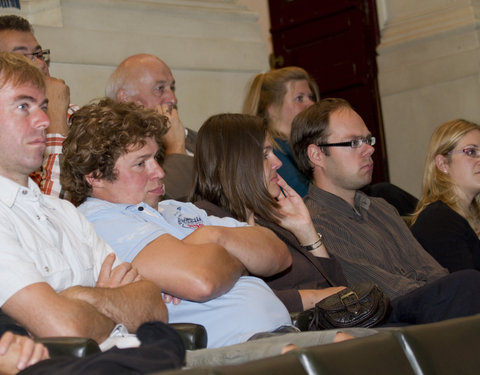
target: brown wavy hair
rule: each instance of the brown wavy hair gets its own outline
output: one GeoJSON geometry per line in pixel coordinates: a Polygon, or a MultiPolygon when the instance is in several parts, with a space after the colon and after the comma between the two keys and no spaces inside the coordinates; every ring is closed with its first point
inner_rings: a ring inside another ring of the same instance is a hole
{"type": "Polygon", "coordinates": [[[455,191],[455,186],[449,175],[439,170],[435,162],[436,155],[444,155],[449,163],[452,159],[449,153],[454,150],[461,138],[471,131],[476,130],[480,130],[480,125],[468,121],[463,119],[457,119],[443,124],[436,128],[431,138],[426,157],[423,180],[423,193],[416,210],[412,215],[411,224],[415,223],[419,215],[429,204],[440,200],[466,219],[479,237],[480,233],[480,194],[476,195],[469,207],[465,207],[460,202],[458,195],[455,191]]]}
{"type": "Polygon", "coordinates": [[[95,178],[113,181],[118,177],[114,166],[119,157],[127,153],[133,146],[143,147],[147,138],[154,138],[160,148],[157,160],[162,161],[163,145],[161,138],[166,132],[168,119],[152,109],[145,109],[132,103],[120,103],[107,98],[85,106],[73,114],[71,118],[71,125],[68,135],[63,144],[63,155],[61,161],[61,184],[74,204],[79,205],[91,194],[92,186],[86,181],[85,176],[91,174],[95,178]]]}
{"type": "MultiPolygon", "coordinates": [[[[313,180],[313,169],[308,154],[308,145],[315,144],[327,143],[328,136],[330,135],[329,128],[330,117],[333,112],[344,109],[352,109],[351,105],[346,100],[339,98],[325,98],[314,104],[297,115],[292,122],[292,128],[290,141],[290,145],[292,150],[299,170],[306,176],[308,180],[313,180]]],[[[324,147],[322,151],[325,155],[329,155],[328,147],[324,147]]]]}
{"type": "Polygon", "coordinates": [[[34,32],[32,27],[28,20],[19,16],[15,15],[5,15],[0,17],[0,31],[9,30],[13,30],[23,32],[29,32],[33,33],[34,32]]]}
{"type": "Polygon", "coordinates": [[[268,191],[265,181],[263,157],[264,144],[266,137],[270,136],[266,121],[256,116],[241,114],[220,114],[211,117],[203,124],[198,133],[194,161],[194,186],[189,198],[192,202],[203,200],[211,202],[231,213],[237,220],[247,221],[249,212],[273,222],[278,222],[279,215],[277,212],[278,204],[268,191]]]}

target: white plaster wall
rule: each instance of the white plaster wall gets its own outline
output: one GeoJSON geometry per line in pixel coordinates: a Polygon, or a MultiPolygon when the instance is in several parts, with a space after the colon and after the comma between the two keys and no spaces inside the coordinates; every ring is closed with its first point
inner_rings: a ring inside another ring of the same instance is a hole
{"type": "Polygon", "coordinates": [[[21,12],[10,9],[1,13],[17,13],[29,19],[34,26],[36,35],[43,47],[52,49],[51,74],[64,79],[70,85],[72,102],[82,105],[94,98],[103,96],[106,80],[117,64],[126,57],[138,53],[149,53],[159,56],[170,66],[176,79],[180,116],[187,127],[198,128],[206,118],[215,113],[240,111],[247,84],[253,75],[268,68],[268,47],[260,28],[258,14],[235,0],[35,0],[21,0],[21,12]]]}
{"type": "Polygon", "coordinates": [[[429,140],[434,129],[443,122],[461,117],[476,122],[480,122],[480,75],[480,48],[478,28],[479,0],[422,0],[421,2],[412,0],[379,0],[381,11],[382,37],[378,52],[379,79],[391,181],[417,196],[421,193],[424,160],[429,140]]]}
{"type": "Polygon", "coordinates": [[[259,20],[259,24],[261,32],[262,37],[267,47],[268,54],[273,52],[272,40],[270,32],[271,27],[269,9],[268,0],[237,0],[238,3],[244,5],[250,10],[258,14],[259,20]]]}
{"type": "MultiPolygon", "coordinates": [[[[84,104],[93,98],[102,96],[107,78],[116,65],[124,58],[134,53],[145,52],[156,54],[170,65],[177,81],[177,91],[181,117],[187,126],[197,129],[207,117],[215,113],[240,110],[247,85],[253,75],[268,68],[268,55],[271,50],[268,0],[21,0],[22,10],[2,9],[0,13],[18,13],[26,17],[34,24],[37,37],[44,47],[52,50],[51,74],[65,79],[71,88],[73,103],[84,104]]],[[[433,129],[442,122],[458,117],[463,117],[473,121],[480,121],[480,87],[479,76],[480,62],[478,26],[479,0],[377,0],[382,39],[378,49],[379,81],[383,112],[391,181],[418,196],[420,192],[426,146],[433,129]]]]}

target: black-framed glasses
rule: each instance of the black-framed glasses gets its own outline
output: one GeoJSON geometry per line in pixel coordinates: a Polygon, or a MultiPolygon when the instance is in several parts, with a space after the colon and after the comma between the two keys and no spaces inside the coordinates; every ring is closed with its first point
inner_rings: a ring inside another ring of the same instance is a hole
{"type": "Polygon", "coordinates": [[[371,145],[369,146],[374,146],[376,142],[376,138],[374,137],[369,136],[367,137],[359,137],[347,142],[333,143],[319,144],[316,146],[323,147],[344,147],[359,148],[364,144],[371,145]]]}
{"type": "Polygon", "coordinates": [[[43,50],[31,53],[25,53],[23,54],[31,60],[34,61],[34,58],[44,61],[48,66],[50,62],[50,51],[49,49],[45,49],[43,50]]]}
{"type": "Polygon", "coordinates": [[[467,147],[461,150],[453,150],[448,153],[448,154],[463,153],[467,156],[471,158],[479,158],[480,156],[480,150],[476,148],[472,147],[467,147]]]}

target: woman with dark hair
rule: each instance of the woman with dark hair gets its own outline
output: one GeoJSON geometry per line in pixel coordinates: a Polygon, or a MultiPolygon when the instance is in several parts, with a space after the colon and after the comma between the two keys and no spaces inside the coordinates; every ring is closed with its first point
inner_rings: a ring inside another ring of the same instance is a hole
{"type": "Polygon", "coordinates": [[[231,216],[238,220],[261,225],[272,229],[288,246],[293,258],[292,266],[283,272],[265,280],[291,312],[297,312],[311,308],[320,300],[343,289],[343,286],[331,287],[322,272],[337,285],[347,285],[339,263],[328,252],[323,243],[321,234],[317,233],[301,197],[278,175],[277,170],[282,164],[273,152],[273,141],[265,121],[256,116],[236,114],[222,114],[213,116],[206,121],[198,132],[196,150],[194,160],[194,187],[189,199],[209,214],[222,217],[231,216]]]}
{"type": "Polygon", "coordinates": [[[439,126],[433,133],[428,150],[425,165],[423,181],[423,194],[412,219],[412,232],[425,249],[443,266],[448,268],[450,272],[472,268],[480,271],[480,126],[474,123],[462,119],[458,119],[439,126]]]}

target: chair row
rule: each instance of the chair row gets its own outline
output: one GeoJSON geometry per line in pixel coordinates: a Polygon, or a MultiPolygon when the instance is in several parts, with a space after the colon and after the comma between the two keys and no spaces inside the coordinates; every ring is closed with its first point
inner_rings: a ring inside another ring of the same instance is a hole
{"type": "Polygon", "coordinates": [[[155,373],[165,375],[184,375],[263,374],[303,374],[310,375],[355,374],[426,375],[478,374],[480,370],[480,314],[475,316],[454,319],[437,323],[388,329],[382,329],[379,334],[338,343],[294,350],[284,355],[253,361],[240,365],[209,367],[170,371],[155,373]]]}

